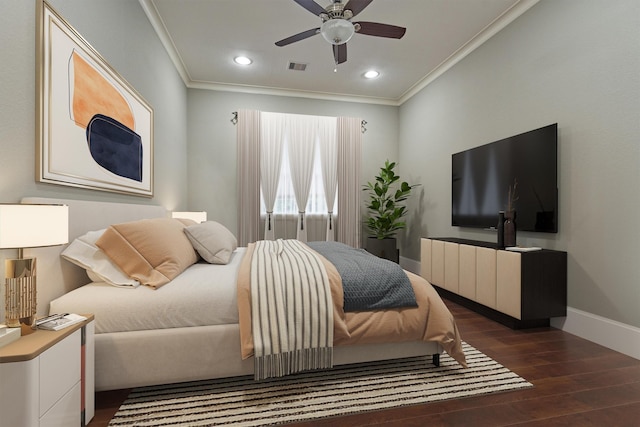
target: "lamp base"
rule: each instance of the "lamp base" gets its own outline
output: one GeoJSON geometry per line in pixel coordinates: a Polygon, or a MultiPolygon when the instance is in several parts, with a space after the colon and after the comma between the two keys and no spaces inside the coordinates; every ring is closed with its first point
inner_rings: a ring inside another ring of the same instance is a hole
{"type": "Polygon", "coordinates": [[[29,335],[30,334],[36,331],[37,328],[36,323],[36,316],[31,316],[31,317],[20,319],[21,336],[29,335]]]}
{"type": "Polygon", "coordinates": [[[8,327],[14,328],[21,327],[21,335],[26,335],[35,329],[36,311],[37,298],[36,291],[36,258],[28,258],[26,259],[13,259],[5,260],[6,285],[5,302],[5,322],[8,327]]]}

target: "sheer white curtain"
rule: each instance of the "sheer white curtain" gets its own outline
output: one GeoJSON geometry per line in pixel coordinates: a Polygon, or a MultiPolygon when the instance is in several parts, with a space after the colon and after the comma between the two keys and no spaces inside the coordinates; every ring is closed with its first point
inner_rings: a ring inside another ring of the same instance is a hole
{"type": "Polygon", "coordinates": [[[315,147],[318,123],[317,117],[313,116],[306,116],[288,115],[288,135],[287,142],[292,182],[299,213],[297,232],[297,240],[307,242],[307,233],[305,211],[307,204],[313,171],[315,147]]]}
{"type": "Polygon", "coordinates": [[[260,116],[261,137],[260,154],[260,170],[262,193],[263,199],[266,209],[266,215],[264,237],[265,240],[275,240],[275,219],[273,213],[274,206],[278,190],[281,169],[282,149],[284,142],[286,126],[285,115],[274,113],[262,112],[260,116]]]}
{"type": "Polygon", "coordinates": [[[327,209],[326,241],[335,241],[334,224],[334,203],[336,198],[337,184],[338,180],[337,173],[337,159],[338,155],[337,148],[337,140],[336,136],[337,130],[337,118],[333,117],[319,117],[318,130],[318,140],[322,171],[324,191],[327,209]]]}
{"type": "Polygon", "coordinates": [[[361,124],[362,120],[357,118],[339,117],[337,121],[338,183],[338,206],[340,211],[336,228],[337,241],[344,243],[353,247],[359,248],[361,244],[360,232],[361,226],[360,202],[361,198],[360,170],[362,137],[361,124]]]}
{"type": "Polygon", "coordinates": [[[287,132],[286,127],[266,125],[265,130],[261,132],[261,112],[253,110],[238,110],[237,146],[238,168],[237,172],[238,194],[238,242],[243,247],[261,237],[260,192],[262,174],[264,181],[262,185],[265,205],[271,205],[264,210],[280,212],[277,217],[271,216],[271,231],[278,223],[278,233],[268,234],[268,216],[265,216],[265,238],[286,237],[306,241],[310,234],[312,239],[334,239],[354,247],[360,247],[360,202],[361,198],[360,171],[362,136],[360,118],[326,118],[322,117],[271,113],[279,116],[286,122],[294,121],[298,123],[293,131],[287,132]],[[335,208],[336,185],[331,183],[333,175],[337,181],[337,212],[332,212],[335,208]],[[286,182],[292,193],[280,193],[283,189],[282,181],[286,182]],[[335,122],[334,133],[328,128],[325,120],[335,122]],[[276,135],[275,141],[266,142],[267,135],[276,135]],[[312,182],[317,182],[319,187],[312,191],[309,189],[312,182]],[[292,166],[285,171],[285,160],[292,166]],[[317,195],[309,202],[309,193],[317,195]],[[338,172],[334,175],[330,172],[333,167],[338,172]],[[335,155],[330,154],[334,145],[335,155]],[[261,149],[263,143],[269,148],[261,149]],[[315,169],[317,178],[312,178],[315,169]],[[335,141],[330,140],[333,133],[335,141]],[[319,144],[316,149],[316,139],[319,144]],[[333,158],[335,165],[331,165],[333,158]]]}
{"type": "Polygon", "coordinates": [[[260,112],[255,110],[239,110],[237,126],[237,189],[238,207],[237,211],[238,233],[237,239],[240,246],[244,246],[259,239],[260,229],[260,112]]]}

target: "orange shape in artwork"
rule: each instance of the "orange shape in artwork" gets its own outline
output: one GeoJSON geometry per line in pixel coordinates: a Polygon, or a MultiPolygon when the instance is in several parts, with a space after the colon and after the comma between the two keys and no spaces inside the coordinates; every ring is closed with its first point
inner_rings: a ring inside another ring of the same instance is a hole
{"type": "Polygon", "coordinates": [[[121,93],[92,66],[75,51],[72,53],[73,75],[73,98],[72,105],[73,119],[78,126],[86,129],[87,125],[94,115],[99,114],[110,117],[125,125],[131,130],[135,130],[135,122],[133,114],[129,105],[121,93]]]}

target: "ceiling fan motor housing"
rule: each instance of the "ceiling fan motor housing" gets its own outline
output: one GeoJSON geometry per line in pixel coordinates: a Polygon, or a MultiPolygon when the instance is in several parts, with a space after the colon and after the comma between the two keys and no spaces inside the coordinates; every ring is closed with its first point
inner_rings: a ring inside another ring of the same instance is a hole
{"type": "Polygon", "coordinates": [[[326,11],[327,12],[319,15],[323,22],[332,19],[343,19],[348,20],[352,18],[353,14],[350,9],[344,10],[344,4],[338,1],[333,3],[325,8],[326,11]]]}

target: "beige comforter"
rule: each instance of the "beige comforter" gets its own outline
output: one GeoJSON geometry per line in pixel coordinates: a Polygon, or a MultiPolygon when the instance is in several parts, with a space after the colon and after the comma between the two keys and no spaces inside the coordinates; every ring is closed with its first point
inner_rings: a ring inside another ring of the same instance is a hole
{"type": "MultiPolygon", "coordinates": [[[[342,345],[420,341],[434,341],[440,343],[446,352],[459,363],[466,367],[465,355],[462,350],[460,335],[453,317],[436,291],[425,279],[410,272],[406,272],[413,287],[418,304],[416,308],[389,309],[374,311],[344,313],[342,281],[338,272],[332,264],[319,254],[324,263],[330,282],[331,290],[334,306],[334,346],[342,345]]],[[[255,244],[249,244],[238,273],[238,302],[242,355],[243,359],[253,356],[253,342],[251,326],[250,262],[255,244]]]]}

